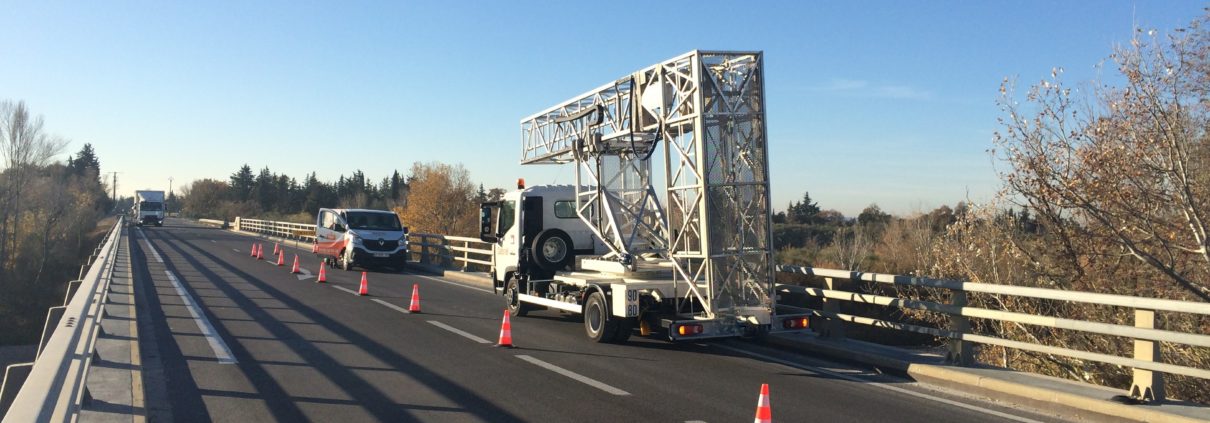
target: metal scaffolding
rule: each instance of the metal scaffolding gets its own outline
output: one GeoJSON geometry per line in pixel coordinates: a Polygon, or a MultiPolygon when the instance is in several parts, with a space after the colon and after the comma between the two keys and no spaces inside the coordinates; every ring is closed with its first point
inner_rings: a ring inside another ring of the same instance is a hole
{"type": "Polygon", "coordinates": [[[577,211],[612,252],[604,257],[634,268],[655,261],[671,261],[679,292],[688,292],[681,307],[706,318],[747,315],[745,308],[771,308],[772,266],[771,226],[762,52],[692,51],[639,71],[522,120],[522,164],[577,163],[577,211]],[[662,160],[665,209],[652,182],[652,159],[662,160]]]}

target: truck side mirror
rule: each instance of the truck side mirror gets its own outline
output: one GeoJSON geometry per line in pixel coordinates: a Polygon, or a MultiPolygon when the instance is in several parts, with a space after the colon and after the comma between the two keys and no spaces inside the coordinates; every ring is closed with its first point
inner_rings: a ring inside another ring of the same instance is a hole
{"type": "Polygon", "coordinates": [[[480,210],[480,240],[484,242],[496,243],[500,236],[493,231],[492,218],[492,209],[495,203],[482,203],[480,210]]]}

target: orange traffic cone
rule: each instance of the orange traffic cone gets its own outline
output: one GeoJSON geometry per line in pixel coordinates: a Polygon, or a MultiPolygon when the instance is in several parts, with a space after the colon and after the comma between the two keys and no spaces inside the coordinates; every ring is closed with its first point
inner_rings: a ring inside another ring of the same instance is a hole
{"type": "Polygon", "coordinates": [[[511,330],[510,315],[508,309],[504,309],[504,316],[498,343],[494,346],[498,347],[515,348],[512,342],[511,330]]]}
{"type": "Polygon", "coordinates": [[[359,290],[358,295],[364,296],[368,295],[368,284],[366,272],[363,271],[359,290]]]}
{"type": "Polygon", "coordinates": [[[771,409],[768,384],[762,384],[759,397],[754,423],[771,423],[771,409]]]}
{"type": "Polygon", "coordinates": [[[421,313],[420,304],[420,299],[418,291],[418,284],[413,284],[413,290],[411,300],[408,311],[412,313],[421,313]]]}
{"type": "Polygon", "coordinates": [[[280,267],[280,266],[284,266],[284,252],[280,252],[276,253],[278,258],[276,265],[280,267]]]}
{"type": "Polygon", "coordinates": [[[276,255],[280,253],[281,252],[280,249],[279,244],[275,242],[274,247],[274,254],[276,255]]]}
{"type": "Polygon", "coordinates": [[[256,245],[257,244],[253,243],[250,250],[250,256],[254,258],[256,257],[256,245]]]}
{"type": "Polygon", "coordinates": [[[326,262],[321,261],[321,265],[319,269],[319,273],[317,279],[317,283],[326,283],[326,262]]]}
{"type": "Polygon", "coordinates": [[[256,256],[257,260],[263,260],[263,246],[259,244],[257,244],[256,256]]]}
{"type": "Polygon", "coordinates": [[[294,258],[294,260],[291,272],[292,274],[296,274],[300,273],[299,258],[300,257],[296,254],[294,258]]]}

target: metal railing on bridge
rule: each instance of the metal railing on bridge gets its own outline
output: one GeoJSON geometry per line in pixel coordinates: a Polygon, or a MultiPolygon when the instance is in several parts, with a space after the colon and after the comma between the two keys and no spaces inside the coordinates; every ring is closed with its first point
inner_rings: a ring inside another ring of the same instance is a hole
{"type": "MultiPolygon", "coordinates": [[[[1210,379],[1210,370],[1161,362],[1161,342],[1210,348],[1210,335],[1156,329],[1156,311],[1210,315],[1210,304],[1202,303],[1051,289],[969,282],[785,265],[777,265],[776,272],[821,278],[823,288],[783,284],[776,286],[781,294],[797,293],[820,299],[823,305],[819,310],[800,305],[779,303],[825,319],[824,324],[815,330],[828,338],[844,338],[841,323],[865,325],[934,336],[947,339],[947,357],[951,362],[961,365],[974,365],[973,344],[984,344],[1105,363],[1134,369],[1131,396],[1156,401],[1164,400],[1163,373],[1210,379]],[[973,318],[1128,338],[1134,340],[1134,355],[1130,357],[1078,350],[972,333],[969,320],[973,318]],[[1134,309],[1134,326],[1119,325],[967,306],[968,293],[992,294],[1134,309]],[[841,302],[847,302],[936,313],[947,316],[947,327],[931,327],[839,312],[841,302]],[[945,303],[855,292],[852,282],[863,282],[896,286],[932,288],[950,290],[952,301],[945,303]]],[[[414,258],[422,263],[466,270],[479,266],[486,270],[493,266],[491,244],[473,238],[418,233],[409,235],[414,258]]],[[[309,241],[314,241],[314,225],[244,219],[237,219],[237,229],[309,241]]]]}
{"type": "MultiPolygon", "coordinates": [[[[488,245],[476,238],[420,233],[408,233],[410,259],[425,265],[441,266],[447,268],[457,268],[463,271],[478,270],[487,271],[493,264],[491,247],[484,248],[476,248],[471,245],[488,245]]],[[[289,222],[251,219],[236,217],[233,228],[238,231],[251,232],[295,241],[295,247],[302,243],[315,243],[315,225],[289,222]]],[[[223,222],[216,220],[206,220],[202,223],[219,225],[223,222]]]]}
{"type": "Polygon", "coordinates": [[[82,269],[78,280],[69,282],[64,306],[50,308],[34,363],[13,364],[6,369],[4,382],[0,390],[0,398],[10,396],[10,389],[19,388],[11,407],[4,416],[3,422],[75,421],[87,397],[86,380],[93,358],[102,319],[105,315],[105,305],[123,226],[123,218],[119,217],[114,227],[89,258],[89,262],[82,269]]]}

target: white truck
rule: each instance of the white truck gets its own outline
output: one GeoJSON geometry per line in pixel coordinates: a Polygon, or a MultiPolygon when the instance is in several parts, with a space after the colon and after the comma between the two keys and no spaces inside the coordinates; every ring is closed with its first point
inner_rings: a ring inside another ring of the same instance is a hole
{"type": "Polygon", "coordinates": [[[141,226],[148,224],[152,224],[158,227],[163,225],[165,214],[165,196],[164,191],[148,190],[138,190],[135,194],[134,202],[132,212],[132,217],[137,226],[141,226]]]}
{"type": "Polygon", "coordinates": [[[774,289],[772,245],[761,52],[693,51],[637,72],[522,120],[522,164],[576,164],[576,185],[526,187],[522,181],[500,201],[480,205],[480,239],[492,244],[494,285],[513,315],[520,316],[537,309],[554,309],[583,315],[586,336],[597,342],[620,342],[629,338],[636,327],[643,336],[661,332],[670,340],[752,336],[807,329],[808,316],[797,312],[779,313],[774,289]],[[653,160],[661,160],[663,191],[656,193],[651,172],[653,160]]]}

